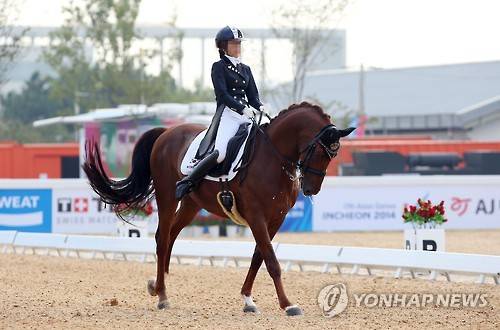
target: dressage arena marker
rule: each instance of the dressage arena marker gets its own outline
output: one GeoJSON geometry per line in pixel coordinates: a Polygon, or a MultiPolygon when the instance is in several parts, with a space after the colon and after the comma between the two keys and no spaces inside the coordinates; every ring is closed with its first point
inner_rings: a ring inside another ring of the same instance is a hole
{"type": "MultiPolygon", "coordinates": [[[[496,285],[500,285],[500,256],[456,253],[390,249],[379,248],[343,247],[337,246],[273,243],[274,250],[279,261],[285,264],[284,271],[288,271],[295,265],[301,271],[305,271],[305,266],[317,266],[307,270],[319,270],[325,273],[330,272],[331,266],[335,266],[338,273],[343,275],[342,268],[351,267],[351,275],[361,275],[360,271],[365,268],[368,276],[373,275],[373,270],[394,270],[394,278],[403,278],[405,271],[409,273],[411,279],[416,279],[418,274],[429,275],[423,278],[435,281],[442,274],[447,281],[451,281],[451,273],[478,277],[476,283],[483,284],[491,277],[496,285]]],[[[70,257],[70,252],[76,253],[77,258],[84,258],[84,252],[93,259],[100,253],[104,259],[116,260],[116,255],[120,255],[123,260],[139,260],[146,263],[148,255],[155,259],[156,241],[151,238],[135,238],[19,232],[13,231],[0,231],[0,252],[5,253],[14,253],[23,254],[30,250],[32,254],[49,255],[52,250],[59,256],[70,257]],[[112,255],[109,259],[106,254],[112,255]]],[[[235,266],[239,268],[239,261],[250,261],[255,248],[255,243],[248,241],[224,241],[178,240],[174,244],[172,255],[180,265],[182,258],[196,259],[198,265],[202,265],[203,260],[208,260],[211,266],[216,266],[216,261],[221,259],[223,268],[228,266],[229,260],[233,261],[235,266]]]]}

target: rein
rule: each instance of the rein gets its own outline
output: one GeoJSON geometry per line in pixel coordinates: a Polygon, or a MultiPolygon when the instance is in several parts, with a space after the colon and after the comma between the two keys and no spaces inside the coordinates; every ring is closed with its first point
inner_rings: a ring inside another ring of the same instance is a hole
{"type": "MultiPolygon", "coordinates": [[[[300,168],[298,168],[298,163],[290,160],[286,157],[282,155],[269,138],[267,134],[258,125],[258,129],[262,134],[267,143],[271,146],[274,153],[285,163],[296,170],[300,168]]],[[[294,181],[301,178],[303,176],[301,175],[292,174],[286,167],[286,165],[282,165],[282,169],[288,176],[291,181],[294,181]]]]}

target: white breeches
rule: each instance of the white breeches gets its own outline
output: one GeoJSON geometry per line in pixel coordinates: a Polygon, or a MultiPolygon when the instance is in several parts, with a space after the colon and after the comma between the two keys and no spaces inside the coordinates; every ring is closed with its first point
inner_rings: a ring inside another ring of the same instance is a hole
{"type": "Polygon", "coordinates": [[[221,118],[217,132],[214,149],[218,150],[219,155],[216,162],[221,163],[224,159],[226,154],[227,146],[229,141],[236,133],[239,127],[243,123],[251,123],[251,119],[248,118],[245,114],[241,115],[227,107],[225,107],[222,113],[221,118]]]}

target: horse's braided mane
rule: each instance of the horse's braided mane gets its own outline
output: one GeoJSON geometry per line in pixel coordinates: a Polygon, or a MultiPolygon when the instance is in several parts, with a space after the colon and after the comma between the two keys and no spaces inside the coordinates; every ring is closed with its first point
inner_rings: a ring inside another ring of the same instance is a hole
{"type": "Polygon", "coordinates": [[[319,105],[312,104],[308,102],[304,101],[299,104],[293,104],[291,105],[286,109],[281,110],[278,115],[272,118],[269,123],[262,124],[261,126],[262,128],[266,128],[276,120],[280,118],[281,118],[288,113],[300,108],[308,108],[316,112],[329,121],[331,121],[331,116],[326,113],[323,110],[319,105]]]}

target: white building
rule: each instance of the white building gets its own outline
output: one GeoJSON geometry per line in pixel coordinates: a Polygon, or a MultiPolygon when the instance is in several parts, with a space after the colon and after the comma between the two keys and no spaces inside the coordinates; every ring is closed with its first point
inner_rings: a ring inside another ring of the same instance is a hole
{"type": "MultiPolygon", "coordinates": [[[[357,112],[362,107],[369,119],[367,126],[369,134],[423,134],[441,138],[495,140],[500,140],[500,61],[392,69],[369,69],[363,73],[350,71],[328,70],[311,72],[307,75],[304,95],[319,102],[324,105],[339,102],[352,112],[357,112]]],[[[347,110],[342,110],[332,114],[337,121],[344,116],[347,110]]]]}

